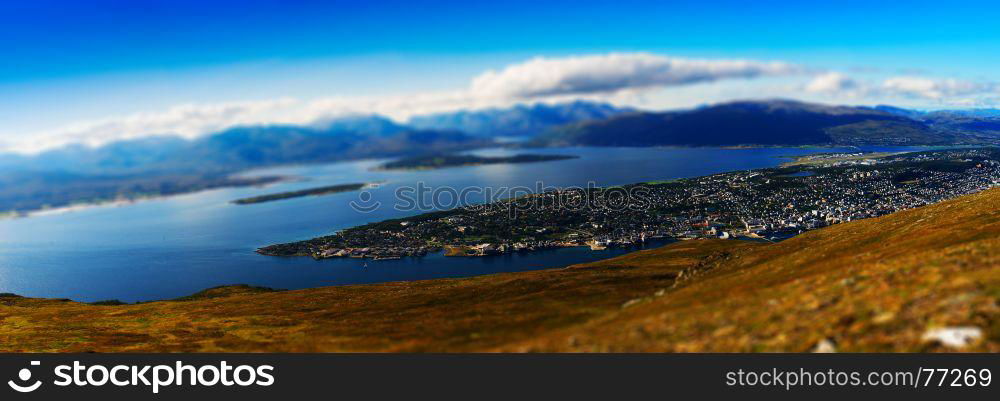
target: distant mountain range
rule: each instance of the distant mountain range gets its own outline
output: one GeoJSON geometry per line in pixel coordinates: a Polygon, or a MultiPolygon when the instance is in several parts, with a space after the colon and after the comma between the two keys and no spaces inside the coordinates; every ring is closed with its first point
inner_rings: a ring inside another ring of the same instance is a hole
{"type": "Polygon", "coordinates": [[[492,140],[467,135],[458,131],[420,130],[396,125],[382,118],[372,117],[337,121],[324,128],[274,125],[268,126],[238,127],[193,140],[164,136],[117,142],[95,148],[80,146],[65,147],[33,156],[0,156],[0,213],[22,213],[44,208],[61,207],[83,202],[87,203],[182,193],[225,186],[247,185],[273,181],[275,177],[256,179],[238,179],[230,177],[233,173],[252,168],[288,164],[329,162],[372,157],[399,157],[430,152],[447,152],[494,145],[492,140]]]}
{"type": "Polygon", "coordinates": [[[504,109],[492,109],[434,114],[411,118],[408,125],[421,129],[438,129],[462,131],[471,135],[491,137],[529,137],[543,132],[551,128],[571,123],[595,120],[602,120],[618,115],[636,111],[628,108],[619,108],[608,104],[582,101],[552,105],[542,104],[530,105],[519,105],[504,109]]]}
{"type": "Polygon", "coordinates": [[[78,174],[133,174],[171,171],[240,170],[248,168],[283,164],[325,162],[372,157],[393,157],[426,152],[450,151],[492,145],[492,140],[474,137],[455,131],[431,130],[418,130],[407,127],[386,124],[387,120],[377,117],[353,118],[348,122],[338,122],[325,128],[284,125],[238,127],[192,140],[169,136],[159,136],[116,142],[100,147],[71,146],[48,151],[32,157],[19,157],[5,161],[6,169],[37,171],[65,170],[78,174]],[[347,129],[346,126],[367,127],[347,129]]]}
{"type": "Polygon", "coordinates": [[[918,112],[908,116],[904,109],[893,109],[821,105],[787,100],[731,102],[684,111],[626,113],[602,120],[578,122],[551,129],[530,142],[534,146],[699,146],[776,145],[930,145],[992,143],[1000,142],[1000,136],[981,131],[976,133],[939,126],[935,121],[918,112]]]}

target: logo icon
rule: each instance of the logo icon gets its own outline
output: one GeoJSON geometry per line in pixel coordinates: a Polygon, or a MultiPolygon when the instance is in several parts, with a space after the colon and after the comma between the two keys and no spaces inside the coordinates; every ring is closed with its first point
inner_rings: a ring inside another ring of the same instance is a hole
{"type": "MultiPolygon", "coordinates": [[[[13,380],[9,380],[8,385],[14,390],[23,393],[32,392],[41,386],[42,382],[37,380],[33,384],[24,386],[20,385],[13,380]]],[[[32,375],[31,369],[24,368],[19,371],[18,376],[21,382],[27,383],[31,379],[32,375]]],[[[39,366],[41,362],[37,361],[31,361],[30,366],[39,366]]]]}
{"type": "Polygon", "coordinates": [[[372,195],[369,191],[364,191],[359,193],[359,200],[360,202],[352,200],[349,204],[351,208],[358,212],[365,213],[369,213],[376,210],[381,206],[381,202],[376,201],[372,202],[372,195]]]}

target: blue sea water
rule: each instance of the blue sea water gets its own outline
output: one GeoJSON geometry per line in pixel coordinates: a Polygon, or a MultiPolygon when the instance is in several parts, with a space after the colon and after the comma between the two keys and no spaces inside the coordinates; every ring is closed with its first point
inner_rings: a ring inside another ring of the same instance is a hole
{"type": "MultiPolygon", "coordinates": [[[[578,155],[578,159],[538,163],[476,166],[428,171],[374,171],[380,160],[276,168],[246,173],[256,175],[282,175],[302,178],[263,187],[226,188],[138,202],[121,206],[100,206],[64,213],[0,221],[0,291],[35,297],[68,298],[83,301],[117,299],[128,302],[178,297],[214,286],[240,283],[290,289],[349,284],[454,277],[561,267],[615,256],[631,251],[624,248],[593,252],[587,248],[567,248],[483,258],[450,258],[437,253],[420,258],[380,261],[345,259],[278,258],[259,255],[253,251],[263,245],[307,239],[365,223],[419,214],[422,210],[397,210],[396,189],[421,183],[430,188],[507,188],[518,186],[534,189],[539,182],[548,187],[585,186],[590,182],[602,186],[707,175],[721,172],[775,166],[786,160],[780,157],[825,152],[855,151],[859,148],[764,148],[760,149],[682,148],[561,148],[529,151],[533,153],[578,155]],[[351,182],[380,182],[380,186],[368,190],[248,205],[229,204],[230,200],[263,194],[351,182]],[[369,213],[358,212],[349,205],[353,201],[364,206],[382,205],[369,213]]],[[[496,149],[475,152],[479,154],[514,154],[520,151],[496,149]]],[[[903,151],[917,148],[869,147],[865,151],[903,151]]],[[[465,200],[480,203],[483,198],[474,193],[465,200]]],[[[439,198],[446,208],[451,201],[445,194],[439,198]]]]}

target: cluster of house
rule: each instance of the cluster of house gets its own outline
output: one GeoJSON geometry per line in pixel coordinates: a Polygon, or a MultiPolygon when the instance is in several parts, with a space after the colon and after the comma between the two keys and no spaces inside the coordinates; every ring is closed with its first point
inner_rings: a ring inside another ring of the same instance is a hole
{"type": "Polygon", "coordinates": [[[437,249],[429,247],[365,247],[361,248],[326,248],[315,251],[312,255],[314,259],[320,259],[341,257],[362,258],[372,258],[376,260],[382,260],[399,259],[405,256],[413,256],[418,257],[437,250],[437,249]]]}

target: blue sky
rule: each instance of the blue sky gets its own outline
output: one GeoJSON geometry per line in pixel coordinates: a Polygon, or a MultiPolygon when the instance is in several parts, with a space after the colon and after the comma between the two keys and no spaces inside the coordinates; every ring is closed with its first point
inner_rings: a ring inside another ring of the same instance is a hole
{"type": "MultiPolygon", "coordinates": [[[[426,99],[439,109],[504,103],[452,92],[464,90],[488,70],[501,71],[539,57],[554,60],[614,54],[642,54],[673,59],[777,61],[797,69],[737,71],[717,79],[615,78],[642,84],[637,87],[617,87],[606,93],[559,93],[563,97],[584,96],[653,108],[680,107],[760,94],[839,103],[889,102],[917,107],[990,106],[1000,80],[1000,6],[987,2],[897,2],[708,1],[679,2],[622,0],[607,2],[563,1],[528,2],[372,1],[33,1],[0,4],[0,45],[5,59],[0,67],[0,144],[70,135],[80,140],[92,131],[66,128],[131,117],[128,136],[141,136],[141,119],[185,105],[253,104],[256,116],[244,116],[234,122],[262,122],[287,112],[253,102],[276,102],[287,108],[291,98],[303,120],[317,116],[317,108],[363,103],[391,115],[403,97],[426,99]],[[322,103],[313,100],[333,97],[338,100],[322,103]],[[379,96],[398,98],[386,104],[379,96]]],[[[573,73],[603,72],[620,59],[582,60],[598,66],[573,73]]],[[[212,124],[176,128],[190,136],[226,123],[213,120],[212,124]]],[[[510,101],[540,101],[516,91],[510,101]]],[[[152,130],[172,130],[165,117],[152,130]]],[[[104,131],[122,128],[120,124],[97,124],[104,131]]],[[[497,85],[521,82],[509,75],[497,85]]],[[[624,61],[646,65],[649,59],[624,61]]],[[[405,107],[423,110],[410,100],[405,107]]]]}

